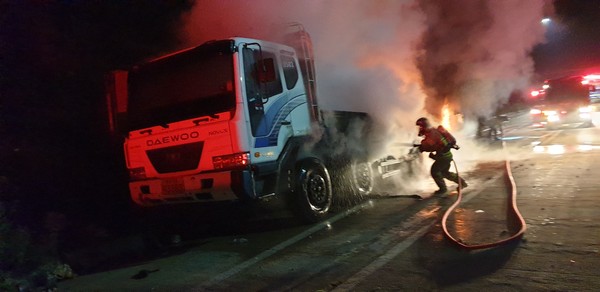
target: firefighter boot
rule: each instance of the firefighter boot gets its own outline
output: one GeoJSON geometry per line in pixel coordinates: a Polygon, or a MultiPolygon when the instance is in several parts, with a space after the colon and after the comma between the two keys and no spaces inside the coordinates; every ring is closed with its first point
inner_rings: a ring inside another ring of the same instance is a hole
{"type": "MultiPolygon", "coordinates": [[[[460,188],[463,189],[467,188],[468,187],[468,183],[462,178],[458,178],[460,179],[460,188]]],[[[459,187],[457,187],[457,192],[459,189],[459,187]]]]}
{"type": "Polygon", "coordinates": [[[448,191],[443,177],[439,177],[437,176],[433,178],[436,184],[439,188],[438,190],[434,192],[434,195],[438,196],[442,196],[446,194],[447,194],[448,191]]]}
{"type": "Polygon", "coordinates": [[[447,194],[448,192],[448,190],[446,189],[440,189],[436,190],[433,194],[436,196],[442,196],[447,194]]]}

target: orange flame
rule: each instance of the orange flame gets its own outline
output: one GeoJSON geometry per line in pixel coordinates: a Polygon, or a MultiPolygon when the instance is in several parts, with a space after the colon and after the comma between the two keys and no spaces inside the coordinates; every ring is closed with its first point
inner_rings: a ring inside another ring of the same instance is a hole
{"type": "Polygon", "coordinates": [[[445,129],[449,130],[451,129],[450,116],[450,108],[448,103],[446,102],[442,108],[442,113],[441,111],[442,117],[441,124],[445,129]]]}

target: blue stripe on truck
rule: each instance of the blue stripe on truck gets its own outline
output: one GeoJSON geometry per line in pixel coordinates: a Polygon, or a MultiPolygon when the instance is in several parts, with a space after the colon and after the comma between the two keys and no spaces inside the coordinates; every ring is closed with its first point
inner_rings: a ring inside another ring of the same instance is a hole
{"type": "Polygon", "coordinates": [[[259,129],[268,129],[268,134],[267,131],[259,131],[259,132],[255,141],[255,147],[259,148],[264,147],[276,146],[279,132],[282,125],[282,121],[290,114],[292,110],[301,105],[306,103],[306,98],[300,98],[305,95],[300,95],[290,98],[282,97],[269,108],[260,123],[267,123],[267,127],[259,127],[259,129]]]}

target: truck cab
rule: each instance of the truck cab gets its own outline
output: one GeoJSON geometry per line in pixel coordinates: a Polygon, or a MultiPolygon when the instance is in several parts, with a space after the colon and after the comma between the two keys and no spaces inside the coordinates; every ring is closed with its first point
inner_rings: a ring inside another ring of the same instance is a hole
{"type": "Polygon", "coordinates": [[[225,200],[260,197],[274,193],[276,185],[259,178],[263,175],[276,175],[276,162],[281,156],[284,147],[291,141],[306,137],[311,129],[311,117],[307,103],[307,95],[297,53],[290,46],[246,38],[232,38],[207,43],[139,64],[127,71],[117,71],[112,74],[113,84],[121,84],[126,90],[112,90],[112,104],[121,104],[121,108],[111,110],[112,116],[122,116],[119,126],[127,129],[124,150],[131,181],[129,187],[132,199],[141,205],[174,202],[225,200]]]}
{"type": "Polygon", "coordinates": [[[368,195],[373,189],[375,174],[386,178],[399,171],[403,165],[415,159],[416,155],[412,152],[410,160],[389,155],[382,159],[369,159],[368,143],[379,144],[368,137],[372,134],[371,121],[366,113],[341,111],[325,114],[318,108],[312,43],[308,34],[301,26],[281,43],[237,37],[207,42],[201,45],[153,59],[128,69],[114,71],[108,76],[107,99],[111,131],[123,134],[126,165],[130,175],[129,190],[131,198],[139,206],[151,206],[172,203],[183,203],[246,200],[251,201],[279,194],[285,196],[289,206],[299,217],[309,222],[319,221],[326,216],[331,205],[335,186],[351,186],[350,194],[360,196],[368,195]]]}

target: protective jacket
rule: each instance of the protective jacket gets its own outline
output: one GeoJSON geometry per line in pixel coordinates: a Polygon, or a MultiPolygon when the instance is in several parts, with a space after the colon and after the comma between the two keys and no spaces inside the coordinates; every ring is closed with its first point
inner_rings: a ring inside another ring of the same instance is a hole
{"type": "Polygon", "coordinates": [[[424,129],[421,133],[425,138],[421,142],[419,149],[421,151],[432,152],[436,153],[430,157],[436,160],[441,159],[447,159],[452,160],[452,154],[450,150],[456,143],[456,141],[454,137],[440,125],[437,129],[432,127],[424,129]]]}

